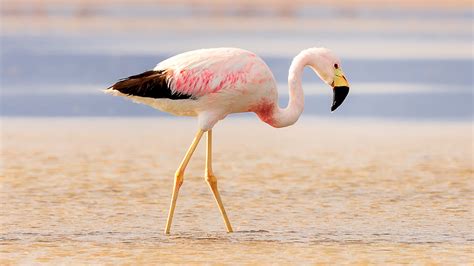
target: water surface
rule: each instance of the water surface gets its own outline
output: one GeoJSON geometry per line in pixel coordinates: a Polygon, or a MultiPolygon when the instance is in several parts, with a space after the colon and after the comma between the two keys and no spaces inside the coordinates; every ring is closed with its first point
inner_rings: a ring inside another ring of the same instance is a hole
{"type": "Polygon", "coordinates": [[[186,172],[184,184],[180,193],[171,236],[163,235],[173,179],[173,174],[194,134],[196,122],[186,119],[178,121],[164,118],[132,119],[10,119],[3,120],[2,152],[3,166],[1,195],[2,214],[0,239],[3,263],[27,263],[40,262],[63,263],[100,263],[221,262],[297,263],[343,261],[358,263],[401,263],[406,262],[460,264],[472,262],[473,224],[472,202],[473,198],[472,136],[470,123],[422,123],[342,120],[338,122],[305,118],[294,127],[276,130],[253,119],[229,119],[215,128],[214,166],[223,200],[236,233],[228,234],[202,175],[204,168],[204,146],[199,147],[186,172]]]}

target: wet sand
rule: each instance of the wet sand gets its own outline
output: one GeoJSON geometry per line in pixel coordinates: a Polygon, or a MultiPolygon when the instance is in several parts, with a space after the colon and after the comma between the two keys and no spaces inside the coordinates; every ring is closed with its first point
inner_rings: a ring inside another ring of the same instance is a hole
{"type": "Polygon", "coordinates": [[[200,145],[185,174],[185,181],[181,190],[170,237],[163,234],[173,181],[173,175],[195,132],[195,121],[186,119],[154,118],[119,119],[95,118],[2,119],[1,222],[1,264],[34,263],[92,264],[117,263],[129,264],[174,263],[277,263],[281,264],[322,263],[381,264],[408,263],[473,264],[473,196],[472,125],[468,122],[421,123],[342,120],[335,121],[305,118],[293,127],[276,130],[254,119],[233,118],[215,127],[214,168],[227,212],[236,232],[228,235],[203,176],[204,162],[204,145],[200,145]]]}

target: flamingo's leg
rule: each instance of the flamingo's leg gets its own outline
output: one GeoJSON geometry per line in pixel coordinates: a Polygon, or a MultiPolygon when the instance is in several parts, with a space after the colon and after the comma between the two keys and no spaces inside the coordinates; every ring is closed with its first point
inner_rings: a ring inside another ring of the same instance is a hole
{"type": "Polygon", "coordinates": [[[212,129],[207,132],[207,140],[206,159],[205,178],[212,192],[217,203],[222,216],[226,226],[228,233],[233,232],[233,230],[225,210],[219,193],[217,187],[217,179],[214,175],[212,169],[212,129]]]}
{"type": "Polygon", "coordinates": [[[183,178],[185,169],[202,136],[204,132],[203,130],[199,129],[193,141],[181,163],[178,169],[175,174],[174,182],[174,186],[172,196],[168,217],[166,226],[165,230],[165,234],[169,234],[175,208],[179,190],[183,182],[183,178]]]}

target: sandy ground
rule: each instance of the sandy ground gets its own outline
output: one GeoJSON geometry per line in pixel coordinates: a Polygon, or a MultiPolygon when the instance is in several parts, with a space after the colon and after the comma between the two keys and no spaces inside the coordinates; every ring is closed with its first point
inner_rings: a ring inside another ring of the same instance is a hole
{"type": "Polygon", "coordinates": [[[172,185],[173,174],[194,134],[195,120],[158,118],[140,119],[52,119],[6,119],[2,120],[1,223],[1,264],[62,263],[66,264],[105,263],[256,263],[300,264],[305,263],[408,263],[473,264],[473,201],[472,128],[470,123],[423,123],[340,120],[336,122],[306,118],[293,127],[278,130],[262,124],[255,119],[231,119],[220,124],[214,130],[215,145],[214,166],[225,206],[236,232],[228,235],[202,175],[204,166],[204,145],[200,145],[186,172],[185,181],[179,197],[171,237],[163,234],[172,185]]]}

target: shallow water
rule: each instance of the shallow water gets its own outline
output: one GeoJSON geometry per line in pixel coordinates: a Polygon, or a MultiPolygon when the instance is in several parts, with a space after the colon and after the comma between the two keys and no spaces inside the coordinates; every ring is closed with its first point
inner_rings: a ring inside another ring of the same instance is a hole
{"type": "Polygon", "coordinates": [[[163,234],[173,182],[173,175],[194,134],[195,120],[158,118],[138,119],[6,119],[2,120],[1,263],[29,263],[42,262],[75,264],[90,263],[143,263],[178,262],[183,264],[208,262],[231,263],[328,263],[336,261],[351,263],[414,263],[468,264],[473,262],[473,201],[472,130],[470,122],[421,123],[350,120],[331,121],[305,118],[293,127],[277,130],[265,125],[254,119],[231,118],[215,127],[214,167],[225,206],[236,233],[228,234],[202,175],[204,168],[204,144],[199,147],[186,171],[184,184],[180,192],[171,235],[163,234]]]}

